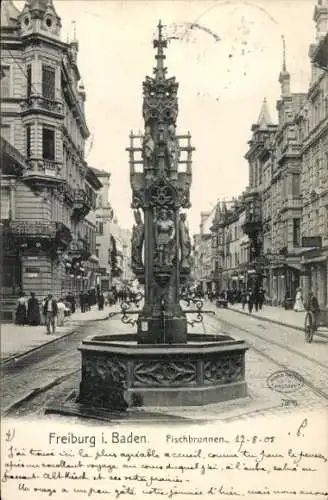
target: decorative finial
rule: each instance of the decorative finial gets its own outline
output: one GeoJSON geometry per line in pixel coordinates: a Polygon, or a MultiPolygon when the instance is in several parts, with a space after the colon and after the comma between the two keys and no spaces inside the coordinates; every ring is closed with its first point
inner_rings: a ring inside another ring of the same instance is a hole
{"type": "Polygon", "coordinates": [[[72,21],[73,29],[73,41],[76,41],[76,21],[74,20],[72,21]]]}
{"type": "Polygon", "coordinates": [[[164,61],[166,57],[163,49],[167,47],[167,41],[163,39],[163,37],[162,30],[163,26],[160,19],[157,27],[158,29],[158,37],[157,41],[156,38],[153,43],[154,48],[157,48],[157,53],[155,56],[156,62],[157,60],[156,68],[154,68],[154,72],[157,78],[162,79],[164,78],[166,70],[166,68],[164,68],[164,61]]]}
{"type": "Polygon", "coordinates": [[[285,39],[284,35],[281,35],[282,40],[283,44],[283,64],[282,68],[285,73],[286,71],[286,48],[285,39]]]}

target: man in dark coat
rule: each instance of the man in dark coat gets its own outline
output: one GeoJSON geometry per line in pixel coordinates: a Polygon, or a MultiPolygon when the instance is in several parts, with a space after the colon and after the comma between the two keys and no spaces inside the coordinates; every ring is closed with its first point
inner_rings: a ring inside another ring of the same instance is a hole
{"type": "Polygon", "coordinates": [[[50,334],[52,329],[52,333],[55,333],[56,322],[56,318],[58,313],[58,309],[56,300],[54,299],[53,298],[52,294],[49,294],[44,304],[43,313],[46,319],[47,334],[50,334]]]}
{"type": "Polygon", "coordinates": [[[31,296],[28,301],[27,310],[27,320],[29,325],[31,325],[35,326],[40,325],[41,321],[39,303],[36,297],[34,292],[31,292],[31,296]]]}
{"type": "Polygon", "coordinates": [[[320,312],[320,308],[319,303],[317,298],[312,290],[310,290],[305,305],[305,309],[312,312],[315,320],[314,328],[315,330],[318,322],[320,312]]]}

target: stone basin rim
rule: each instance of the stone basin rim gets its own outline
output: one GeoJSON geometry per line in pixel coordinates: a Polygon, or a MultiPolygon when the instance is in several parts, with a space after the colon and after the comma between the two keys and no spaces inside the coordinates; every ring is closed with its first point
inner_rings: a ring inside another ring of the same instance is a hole
{"type": "Polygon", "coordinates": [[[206,336],[208,340],[205,340],[203,335],[199,335],[197,340],[197,334],[191,338],[189,343],[169,344],[149,344],[137,343],[137,334],[114,335],[95,336],[89,337],[83,340],[78,350],[91,350],[107,352],[121,350],[127,354],[146,353],[160,353],[163,355],[170,353],[176,353],[181,352],[187,354],[200,354],[207,351],[227,351],[240,349],[245,350],[249,348],[248,344],[244,340],[231,338],[228,340],[218,340],[217,336],[206,336]],[[106,340],[101,340],[101,337],[105,337],[106,340]],[[107,340],[110,336],[112,340],[107,340]],[[132,345],[131,341],[135,342],[132,345]]]}
{"type": "MultiPolygon", "coordinates": [[[[187,334],[187,343],[177,343],[149,344],[143,343],[137,344],[146,347],[154,347],[158,348],[159,346],[170,347],[178,346],[181,347],[193,347],[202,344],[209,345],[214,344],[227,345],[233,343],[245,343],[243,339],[233,337],[228,335],[212,334],[187,334]]],[[[101,345],[110,344],[108,345],[119,344],[126,345],[126,342],[137,341],[137,333],[132,334],[128,333],[126,334],[115,334],[95,335],[87,337],[81,343],[98,343],[101,345]]]]}

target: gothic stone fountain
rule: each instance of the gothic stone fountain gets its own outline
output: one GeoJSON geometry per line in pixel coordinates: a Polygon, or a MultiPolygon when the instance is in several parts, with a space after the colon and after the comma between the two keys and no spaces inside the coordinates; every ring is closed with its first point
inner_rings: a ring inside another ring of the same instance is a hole
{"type": "Polygon", "coordinates": [[[122,410],[132,406],[143,406],[150,407],[202,405],[246,396],[245,365],[245,353],[247,349],[245,342],[225,335],[190,334],[187,330],[187,316],[180,304],[179,291],[190,273],[190,260],[191,244],[182,209],[190,208],[189,194],[191,183],[191,157],[193,149],[190,144],[191,134],[176,136],[176,123],[178,112],[177,94],[178,84],[174,78],[166,78],[164,49],[167,43],[163,38],[161,22],[158,26],[158,38],[154,41],[156,64],[153,77],[146,77],[143,86],[143,114],[145,129],[144,136],[130,135],[130,179],[133,197],[132,202],[136,223],[133,229],[132,244],[132,264],[134,272],[145,289],[144,304],[137,317],[137,333],[133,335],[119,335],[93,336],[83,341],[80,349],[82,356],[82,376],[80,386],[79,403],[94,407],[122,410]],[[135,145],[135,139],[142,140],[141,148],[135,145]]]}

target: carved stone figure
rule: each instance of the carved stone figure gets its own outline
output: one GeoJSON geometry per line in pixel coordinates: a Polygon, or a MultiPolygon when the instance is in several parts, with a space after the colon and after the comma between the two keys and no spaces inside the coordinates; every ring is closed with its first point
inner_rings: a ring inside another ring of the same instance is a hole
{"type": "Polygon", "coordinates": [[[141,214],[139,210],[135,210],[134,215],[136,223],[133,227],[132,233],[131,248],[131,258],[132,268],[134,269],[143,268],[142,253],[142,249],[144,241],[144,225],[142,221],[141,214]]]}
{"type": "Polygon", "coordinates": [[[175,225],[172,212],[164,207],[160,209],[159,213],[155,215],[155,231],[156,251],[157,249],[156,257],[156,261],[160,266],[164,266],[171,265],[175,255],[175,225]]]}
{"type": "Polygon", "coordinates": [[[176,139],[175,130],[175,126],[171,124],[168,128],[167,150],[169,162],[169,166],[170,170],[177,170],[180,153],[179,143],[177,137],[176,139]]]}
{"type": "Polygon", "coordinates": [[[186,223],[186,214],[182,213],[180,214],[179,229],[179,236],[181,255],[181,268],[190,268],[191,242],[188,229],[186,223]]]}
{"type": "Polygon", "coordinates": [[[151,163],[153,159],[154,150],[155,144],[154,146],[154,141],[151,134],[151,130],[149,126],[148,125],[145,129],[145,133],[143,141],[143,157],[147,164],[151,163]]]}

